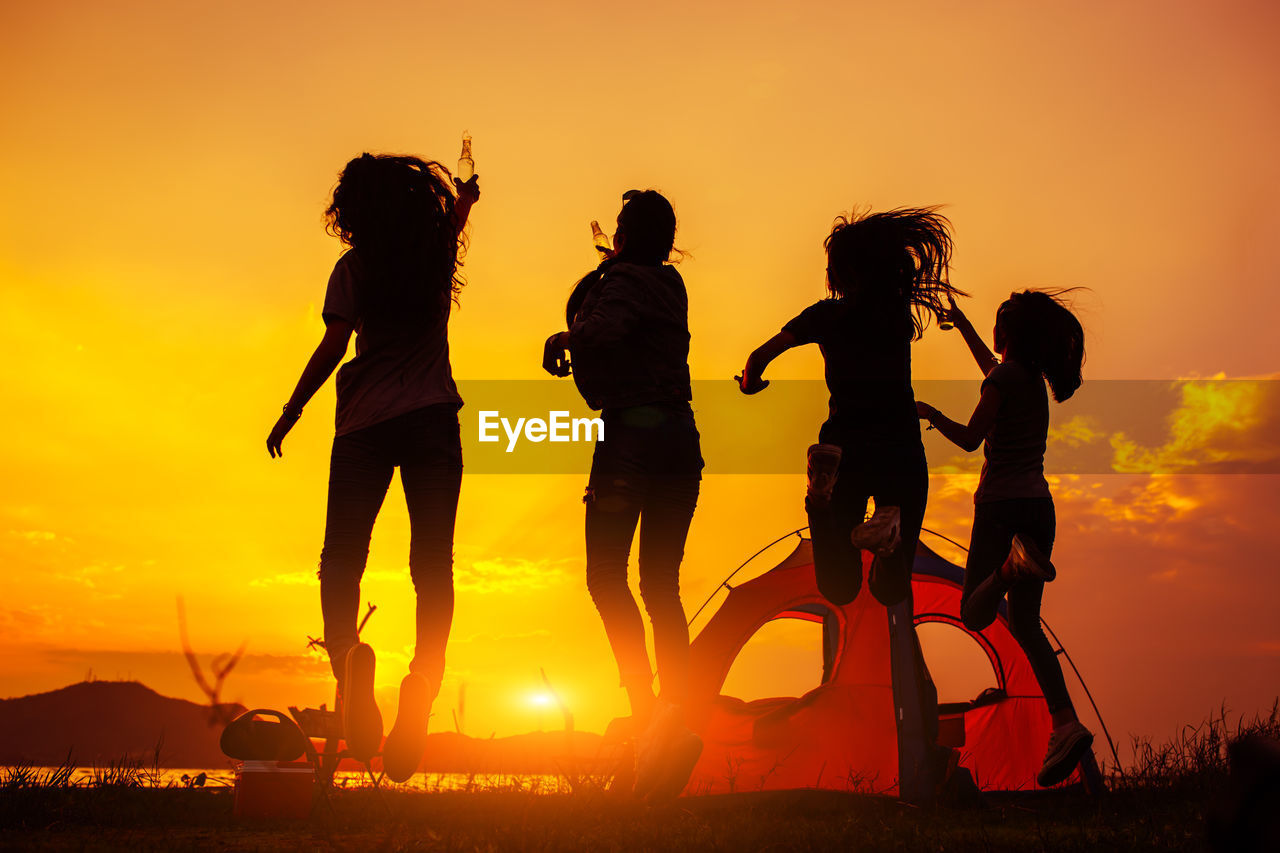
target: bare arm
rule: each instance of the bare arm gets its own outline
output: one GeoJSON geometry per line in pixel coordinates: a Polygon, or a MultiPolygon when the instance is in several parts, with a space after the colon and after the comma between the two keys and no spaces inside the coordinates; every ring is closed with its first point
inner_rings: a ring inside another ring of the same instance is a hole
{"type": "Polygon", "coordinates": [[[456,230],[460,235],[467,222],[471,208],[479,198],[480,192],[478,185],[478,175],[473,175],[468,181],[463,182],[455,178],[454,182],[457,193],[457,197],[454,204],[453,217],[453,223],[456,230]]]}
{"type": "Polygon", "coordinates": [[[960,332],[972,355],[985,377],[1000,362],[988,347],[967,317],[956,305],[952,298],[948,315],[960,332]]]}
{"type": "Polygon", "coordinates": [[[981,397],[971,416],[967,425],[962,425],[950,419],[929,404],[917,401],[917,410],[920,417],[926,420],[946,438],[967,452],[971,452],[977,449],[991,432],[995,422],[1000,403],[1000,391],[994,384],[988,383],[984,389],[981,397]]]}
{"type": "Polygon", "coordinates": [[[770,383],[763,379],[763,374],[768,365],[782,353],[798,345],[796,338],[791,332],[781,331],[760,346],[750,354],[741,375],[735,377],[743,393],[754,394],[764,389],[770,383]]]}
{"type": "Polygon", "coordinates": [[[307,363],[295,388],[280,417],[267,440],[267,447],[271,457],[282,456],[281,442],[300,417],[304,407],[338,366],[345,356],[353,329],[351,324],[344,320],[333,320],[327,324],[323,338],[307,363]]]}

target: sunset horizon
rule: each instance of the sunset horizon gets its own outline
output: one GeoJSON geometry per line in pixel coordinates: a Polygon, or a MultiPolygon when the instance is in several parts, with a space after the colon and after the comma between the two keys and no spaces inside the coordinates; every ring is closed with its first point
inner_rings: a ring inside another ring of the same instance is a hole
{"type": "MultiPolygon", "coordinates": [[[[1271,713],[1280,694],[1276,508],[1280,508],[1280,284],[1269,253],[1279,226],[1278,8],[1267,3],[1011,4],[651,4],[630,19],[594,3],[390,5],[368,14],[339,3],[191,7],[140,1],[126,7],[13,5],[0,14],[12,46],[2,59],[9,130],[0,147],[7,202],[0,215],[0,292],[13,350],[0,384],[11,413],[1,454],[0,699],[44,693],[86,680],[136,680],[165,696],[207,702],[184,657],[178,608],[200,665],[245,646],[219,699],[270,708],[333,706],[335,681],[324,649],[318,575],[336,402],[333,378],[312,398],[275,460],[262,444],[325,330],[326,282],[346,247],[327,232],[324,214],[345,163],[365,152],[419,155],[454,172],[464,132],[471,136],[481,195],[469,217],[460,293],[448,321],[448,358],[460,393],[463,473],[453,550],[454,617],[430,730],[497,738],[564,726],[547,682],[581,731],[600,733],[631,710],[586,580],[583,510],[596,417],[570,380],[543,373],[543,342],[564,328],[572,286],[599,263],[589,223],[611,234],[626,190],[658,189],[674,206],[690,341],[687,363],[706,465],[679,576],[682,600],[694,640],[725,598],[724,580],[765,545],[734,586],[784,561],[806,527],[806,454],[828,412],[823,357],[816,345],[791,350],[768,367],[772,387],[747,398],[734,382],[751,352],[828,292],[824,243],[838,215],[934,205],[952,226],[951,284],[970,295],[960,305],[990,346],[997,308],[1016,290],[1063,289],[1085,329],[1084,385],[1072,401],[1052,404],[1045,472],[1057,509],[1057,535],[1042,615],[1079,669],[1125,764],[1137,739],[1161,742],[1222,711],[1233,721],[1271,713]]],[[[376,697],[389,731],[415,646],[409,517],[398,472],[375,526],[358,607],[377,606],[360,637],[377,651],[376,697]]],[[[750,642],[722,691],[741,700],[801,696],[823,683],[822,629],[788,619],[750,642]]],[[[961,569],[970,540],[981,451],[965,454],[921,422],[930,471],[922,544],[961,569]]],[[[983,378],[960,335],[931,323],[910,350],[914,394],[963,421],[979,399],[983,378]]],[[[920,634],[941,702],[968,702],[996,683],[987,659],[955,626],[932,626],[920,634]]],[[[1097,720],[1082,686],[1068,670],[1068,689],[1086,725],[1097,720]]]]}

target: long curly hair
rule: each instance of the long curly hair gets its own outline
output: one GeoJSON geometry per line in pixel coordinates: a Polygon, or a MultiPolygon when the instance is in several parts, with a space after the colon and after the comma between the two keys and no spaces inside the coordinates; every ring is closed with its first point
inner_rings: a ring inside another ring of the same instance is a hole
{"type": "Polygon", "coordinates": [[[398,325],[407,325],[447,311],[450,298],[455,303],[465,282],[460,273],[466,240],[454,220],[455,198],[450,174],[441,164],[412,156],[365,153],[345,164],[326,212],[327,231],[355,251],[371,273],[372,285],[367,296],[367,316],[398,325]]]}
{"type": "Polygon", "coordinates": [[[853,211],[850,215],[837,217],[834,227],[824,243],[828,256],[828,287],[835,296],[856,300],[871,310],[908,309],[911,315],[912,340],[920,339],[932,316],[937,319],[948,309],[947,298],[967,295],[948,282],[952,243],[949,220],[937,212],[937,207],[923,208],[903,208],[877,213],[853,211]]]}
{"type": "Polygon", "coordinates": [[[996,316],[997,336],[1002,339],[1004,355],[1017,360],[1046,379],[1055,400],[1061,402],[1069,399],[1082,384],[1082,369],[1085,357],[1083,327],[1062,297],[1076,288],[1061,290],[1044,290],[1030,289],[1014,293],[998,308],[996,316]]]}

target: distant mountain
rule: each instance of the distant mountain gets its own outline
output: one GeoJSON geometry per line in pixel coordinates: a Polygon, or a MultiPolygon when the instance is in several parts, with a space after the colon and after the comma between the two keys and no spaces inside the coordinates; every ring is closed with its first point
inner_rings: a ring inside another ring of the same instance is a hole
{"type": "MultiPolygon", "coordinates": [[[[140,683],[129,681],[87,681],[46,693],[0,700],[0,765],[24,763],[55,766],[67,758],[68,750],[79,765],[103,765],[126,758],[143,759],[149,764],[159,743],[161,767],[225,767],[228,760],[218,748],[221,725],[211,723],[211,707],[160,695],[140,683]]],[[[240,705],[225,705],[220,707],[230,718],[246,710],[240,705]]]]}
{"type": "MultiPolygon", "coordinates": [[[[0,700],[0,764],[59,765],[71,751],[73,761],[82,766],[103,766],[126,758],[143,760],[149,766],[159,743],[161,767],[220,768],[230,763],[219,747],[222,725],[214,720],[209,706],[162,696],[140,683],[131,681],[93,681],[79,683],[51,692],[0,700]]],[[[421,769],[430,772],[514,774],[596,773],[608,770],[617,759],[616,748],[603,747],[601,735],[585,732],[538,732],[502,738],[479,739],[448,731],[430,733],[421,769]]],[[[230,719],[247,709],[237,704],[221,705],[222,719],[230,719]]],[[[342,769],[358,769],[358,765],[345,761],[342,769]]]]}

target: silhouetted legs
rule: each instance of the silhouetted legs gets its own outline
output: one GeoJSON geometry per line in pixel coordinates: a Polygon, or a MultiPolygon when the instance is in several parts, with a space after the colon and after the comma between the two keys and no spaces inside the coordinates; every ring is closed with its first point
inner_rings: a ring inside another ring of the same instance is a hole
{"type": "Polygon", "coordinates": [[[456,414],[451,424],[442,425],[442,442],[428,441],[413,445],[400,465],[411,528],[410,571],[416,594],[416,644],[409,671],[426,676],[434,694],[438,692],[445,671],[445,654],[454,610],[453,561],[453,542],[462,475],[461,453],[456,414]]]}
{"type": "Polygon", "coordinates": [[[679,590],[679,570],[699,491],[702,462],[691,412],[686,408],[644,407],[605,412],[605,439],[596,445],[586,502],[587,586],[602,620],[635,716],[645,719],[653,708],[652,671],[646,647],[643,620],[627,582],[628,558],[635,531],[639,523],[639,572],[641,596],[651,621],[663,698],[675,705],[682,705],[688,689],[689,637],[679,590]]]}
{"type": "Polygon", "coordinates": [[[628,554],[636,526],[640,522],[639,569],[641,595],[653,627],[655,650],[664,698],[681,705],[687,692],[689,637],[679,590],[679,570],[700,484],[694,478],[666,478],[642,484],[613,484],[591,494],[586,513],[587,586],[598,609],[619,668],[621,681],[629,696],[634,713],[644,716],[653,705],[652,676],[641,615],[627,582],[628,554]]]}
{"type": "Polygon", "coordinates": [[[1040,612],[1044,582],[1024,577],[1011,584],[1000,578],[999,570],[1008,557],[1014,534],[1031,539],[1046,557],[1051,555],[1056,531],[1055,511],[1051,498],[1035,498],[985,502],[976,505],[961,605],[961,616],[967,628],[978,632],[995,622],[1000,602],[1007,593],[1009,625],[1012,633],[1026,653],[1051,712],[1056,713],[1072,707],[1061,668],[1054,652],[1040,625],[1040,612]]]}
{"type": "Polygon", "coordinates": [[[449,404],[419,409],[367,428],[335,438],[331,459],[325,539],[320,561],[321,602],[326,646],[335,677],[341,680],[346,652],[356,643],[361,580],[366,564],[373,526],[396,467],[400,467],[411,524],[410,572],[417,594],[417,646],[410,670],[423,674],[437,691],[444,672],[444,656],[453,612],[452,543],[462,470],[457,408],[449,404]]]}
{"type": "Polygon", "coordinates": [[[927,502],[928,473],[922,445],[910,445],[899,448],[871,448],[845,445],[830,503],[826,508],[818,508],[806,500],[817,582],[820,591],[832,603],[842,606],[856,599],[862,583],[862,556],[850,540],[851,530],[864,519],[869,498],[874,497],[878,506],[899,506],[901,511],[901,545],[888,557],[875,559],[870,578],[871,593],[884,605],[893,605],[905,599],[910,591],[911,572],[927,502]]]}

